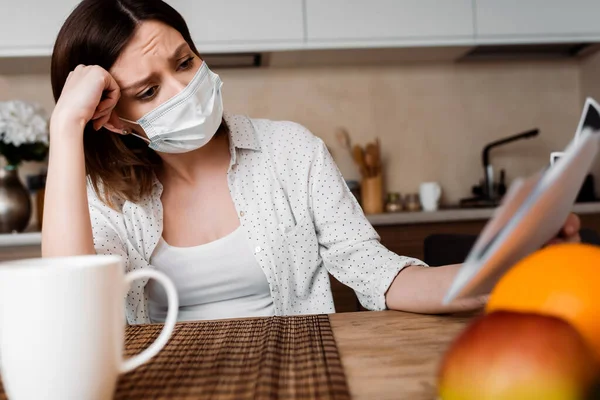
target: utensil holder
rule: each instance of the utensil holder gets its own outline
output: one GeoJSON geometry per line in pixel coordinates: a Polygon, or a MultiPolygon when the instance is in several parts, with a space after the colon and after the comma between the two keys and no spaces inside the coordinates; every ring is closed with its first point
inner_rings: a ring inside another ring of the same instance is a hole
{"type": "Polygon", "coordinates": [[[363,211],[367,214],[377,214],[383,212],[383,183],[382,174],[371,177],[364,177],[361,183],[361,195],[363,211]]]}

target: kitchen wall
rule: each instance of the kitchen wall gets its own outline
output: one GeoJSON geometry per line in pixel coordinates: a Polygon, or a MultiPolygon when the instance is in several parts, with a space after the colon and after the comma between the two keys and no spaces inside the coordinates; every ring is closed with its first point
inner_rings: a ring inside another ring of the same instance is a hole
{"type": "MultiPolygon", "coordinates": [[[[582,105],[587,97],[591,97],[600,103],[600,51],[584,59],[581,65],[580,83],[581,89],[580,93],[581,99],[581,103],[582,105]]],[[[598,187],[600,184],[600,159],[597,159],[593,168],[593,173],[596,179],[596,194],[600,193],[600,189],[598,187]]]]}
{"type": "Polygon", "coordinates": [[[232,112],[246,113],[252,116],[294,120],[303,124],[325,140],[335,155],[339,148],[335,146],[335,127],[343,126],[348,129],[353,141],[362,144],[379,136],[382,142],[388,190],[415,193],[421,181],[436,180],[442,184],[446,202],[454,203],[470,194],[470,187],[482,177],[481,150],[488,142],[532,128],[540,128],[541,136],[532,140],[508,145],[493,152],[492,161],[499,168],[505,168],[509,179],[536,171],[548,163],[550,152],[564,148],[573,134],[580,111],[579,65],[573,61],[554,62],[478,63],[434,63],[398,66],[384,66],[289,68],[266,70],[236,70],[222,71],[226,106],[232,112]]]}
{"type": "MultiPolygon", "coordinates": [[[[216,70],[223,77],[225,105],[228,111],[258,117],[296,121],[308,127],[311,131],[325,140],[335,156],[341,151],[335,140],[334,132],[338,126],[347,128],[353,141],[362,144],[379,136],[382,143],[387,187],[389,191],[416,192],[421,181],[439,181],[444,189],[446,202],[453,203],[469,195],[470,187],[482,177],[481,149],[488,142],[532,128],[539,127],[542,135],[535,139],[506,146],[493,152],[492,161],[497,168],[505,168],[509,179],[536,171],[548,162],[550,152],[562,149],[572,136],[580,113],[582,76],[577,60],[545,62],[446,62],[411,64],[282,67],[278,68],[216,70]]],[[[39,101],[49,112],[54,106],[48,76],[44,71],[46,60],[31,59],[25,69],[20,63],[0,65],[0,100],[19,99],[39,101]]]]}
{"type": "Polygon", "coordinates": [[[600,101],[600,52],[597,52],[583,60],[581,64],[581,100],[584,101],[586,97],[590,96],[594,98],[598,101],[600,101]]]}

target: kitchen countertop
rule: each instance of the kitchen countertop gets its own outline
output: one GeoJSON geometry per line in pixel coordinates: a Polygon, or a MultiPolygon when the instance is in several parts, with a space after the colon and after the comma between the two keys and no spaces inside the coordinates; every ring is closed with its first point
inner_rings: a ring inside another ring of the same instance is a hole
{"type": "MultiPolygon", "coordinates": [[[[452,208],[450,209],[443,209],[432,212],[405,212],[381,214],[374,214],[366,216],[373,226],[408,224],[437,223],[464,221],[486,220],[491,218],[496,208],[452,208]]],[[[600,213],[600,202],[584,203],[575,204],[573,208],[573,212],[580,215],[600,213]]]]}
{"type": "Polygon", "coordinates": [[[0,248],[7,248],[25,246],[41,246],[41,232],[27,232],[25,233],[0,234],[0,248]]]}
{"type": "MultiPolygon", "coordinates": [[[[491,218],[495,210],[494,208],[454,208],[450,209],[443,209],[433,212],[405,212],[367,215],[367,217],[373,226],[412,224],[435,223],[466,221],[485,220],[491,218]]],[[[0,234],[0,248],[8,248],[24,246],[40,246],[41,242],[41,232],[26,232],[28,233],[0,234]]],[[[573,212],[580,215],[600,213],[600,202],[584,203],[575,204],[573,212]]]]}

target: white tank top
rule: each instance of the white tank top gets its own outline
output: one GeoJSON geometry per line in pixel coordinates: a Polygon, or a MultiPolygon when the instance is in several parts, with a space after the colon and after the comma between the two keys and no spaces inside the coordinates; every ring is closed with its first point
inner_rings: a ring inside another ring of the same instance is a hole
{"type": "MultiPolygon", "coordinates": [[[[274,316],[274,307],[267,278],[254,257],[253,250],[244,230],[240,227],[232,233],[215,241],[195,247],[174,247],[169,245],[161,238],[151,258],[150,262],[155,268],[164,273],[173,281],[179,296],[179,309],[178,320],[183,321],[263,316],[274,316]]],[[[166,294],[160,284],[151,279],[145,288],[149,303],[149,317],[152,322],[165,322],[167,310],[166,294]]]]}

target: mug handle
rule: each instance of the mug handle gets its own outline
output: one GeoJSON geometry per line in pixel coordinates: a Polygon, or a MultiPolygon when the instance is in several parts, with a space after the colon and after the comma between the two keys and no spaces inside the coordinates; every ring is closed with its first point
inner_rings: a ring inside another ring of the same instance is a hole
{"type": "Polygon", "coordinates": [[[435,194],[436,202],[440,200],[441,196],[441,186],[438,184],[436,184],[435,187],[435,194]]]}
{"type": "Polygon", "coordinates": [[[123,361],[120,366],[120,373],[126,373],[140,366],[148,361],[160,352],[169,339],[171,335],[177,320],[178,308],[178,297],[175,287],[169,278],[161,272],[149,269],[130,272],[125,277],[125,282],[129,285],[135,280],[145,277],[155,279],[163,286],[167,294],[168,306],[167,316],[162,330],[157,339],[146,349],[139,354],[123,361]]]}

